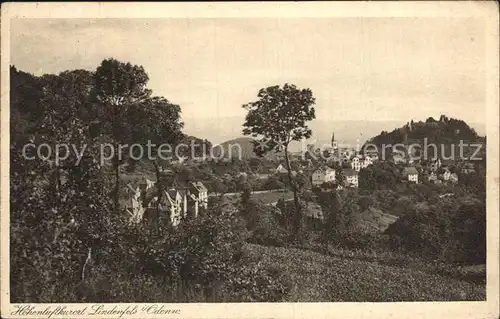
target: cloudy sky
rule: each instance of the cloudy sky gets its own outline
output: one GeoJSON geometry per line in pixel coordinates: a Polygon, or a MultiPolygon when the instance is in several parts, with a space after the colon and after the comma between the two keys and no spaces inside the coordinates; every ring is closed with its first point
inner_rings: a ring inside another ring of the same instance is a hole
{"type": "MultiPolygon", "coordinates": [[[[197,133],[197,128],[211,120],[217,130],[217,118],[233,118],[238,120],[223,122],[231,127],[220,134],[239,134],[245,112],[240,106],[254,99],[259,88],[287,82],[311,88],[317,100],[316,107],[317,118],[326,121],[352,120],[393,121],[424,120],[429,116],[444,114],[476,123],[485,123],[485,35],[482,20],[467,18],[371,18],[204,19],[12,19],[11,32],[11,63],[19,69],[38,75],[80,68],[94,70],[103,59],[110,57],[144,66],[150,77],[149,86],[155,93],[181,105],[186,131],[197,133]]],[[[219,136],[222,140],[236,136],[219,136]]]]}

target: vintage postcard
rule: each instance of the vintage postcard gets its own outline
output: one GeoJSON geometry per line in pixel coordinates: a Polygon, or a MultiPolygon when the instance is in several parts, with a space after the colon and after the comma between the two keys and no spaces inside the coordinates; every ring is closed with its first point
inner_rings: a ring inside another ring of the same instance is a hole
{"type": "Polygon", "coordinates": [[[499,23],[497,2],[451,2],[346,2],[80,3],[8,3],[1,6],[1,318],[499,318],[499,23]]]}

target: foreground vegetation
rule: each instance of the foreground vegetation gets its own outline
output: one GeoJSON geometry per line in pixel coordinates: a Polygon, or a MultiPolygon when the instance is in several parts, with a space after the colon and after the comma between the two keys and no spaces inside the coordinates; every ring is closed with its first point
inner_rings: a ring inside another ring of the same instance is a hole
{"type": "Polygon", "coordinates": [[[299,302],[311,302],[332,301],[336,302],[419,301],[479,300],[485,300],[485,286],[480,283],[456,279],[449,275],[439,274],[436,269],[422,270],[411,265],[390,265],[384,264],[383,260],[363,260],[362,255],[346,258],[345,254],[330,256],[310,251],[292,248],[268,247],[248,244],[244,249],[250,260],[258,260],[265,265],[279,270],[289,275],[290,293],[284,297],[284,301],[299,302]]]}

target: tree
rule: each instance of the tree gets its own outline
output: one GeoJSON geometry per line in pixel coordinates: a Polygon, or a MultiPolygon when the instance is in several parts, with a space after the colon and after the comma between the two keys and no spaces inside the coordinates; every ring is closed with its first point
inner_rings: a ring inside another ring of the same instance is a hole
{"type": "Polygon", "coordinates": [[[346,184],[346,177],[344,172],[342,168],[342,167],[336,169],[336,181],[337,185],[338,185],[342,186],[346,184]]]}
{"type": "Polygon", "coordinates": [[[251,185],[248,183],[244,184],[242,190],[241,194],[241,198],[242,206],[247,207],[247,205],[251,199],[252,189],[251,185]]]}
{"type": "Polygon", "coordinates": [[[369,190],[374,190],[384,188],[394,188],[398,184],[401,179],[401,175],[398,170],[396,166],[388,162],[379,162],[362,169],[359,173],[359,184],[361,188],[369,190]]]}
{"type": "Polygon", "coordinates": [[[252,136],[256,139],[254,143],[254,151],[261,156],[268,152],[273,151],[279,152],[284,150],[288,179],[294,194],[295,216],[295,226],[297,239],[299,234],[302,220],[298,195],[298,188],[293,179],[289,156],[288,146],[291,141],[298,141],[304,138],[309,138],[312,134],[306,123],[315,118],[315,108],[314,110],[315,99],[310,89],[300,89],[292,84],[284,84],[282,87],[277,85],[261,89],[258,94],[258,100],[242,105],[248,112],[245,119],[243,134],[252,136]]]}
{"type": "MultiPolygon", "coordinates": [[[[111,215],[109,197],[99,162],[99,147],[95,138],[91,132],[91,123],[94,116],[89,110],[92,106],[91,92],[93,85],[92,73],[86,71],[77,70],[64,72],[58,75],[46,75],[32,82],[40,84],[38,94],[33,85],[29,91],[15,90],[13,94],[14,108],[23,110],[25,117],[29,122],[25,129],[13,131],[11,138],[11,258],[13,290],[13,300],[53,301],[54,297],[49,291],[59,291],[62,298],[76,298],[71,288],[83,283],[89,264],[87,260],[94,258],[96,253],[105,251],[117,230],[122,228],[122,224],[117,224],[119,217],[111,215]],[[83,145],[87,146],[79,161],[74,154],[70,152],[65,160],[58,162],[53,158],[27,160],[21,156],[22,145],[28,141],[35,143],[46,143],[54,149],[56,144],[65,145],[70,144],[81,151],[83,145]],[[33,104],[38,108],[27,108],[16,104],[29,97],[36,99],[33,104]],[[34,232],[40,236],[33,237],[34,232]]],[[[13,78],[25,75],[21,73],[12,73],[13,78]]]]}
{"type": "Polygon", "coordinates": [[[325,216],[325,220],[321,237],[324,245],[325,254],[328,248],[328,244],[332,241],[337,239],[343,223],[344,223],[342,214],[339,194],[335,191],[331,192],[323,192],[319,193],[318,199],[318,203],[319,203],[325,216]]]}
{"type": "Polygon", "coordinates": [[[371,197],[367,196],[360,196],[358,202],[358,204],[362,210],[366,210],[372,206],[373,204],[373,200],[371,197]]]}
{"type": "Polygon", "coordinates": [[[284,188],[284,185],[278,177],[274,175],[272,175],[268,177],[263,184],[263,189],[267,190],[282,189],[284,188]]]}
{"type": "Polygon", "coordinates": [[[153,163],[155,170],[158,199],[156,202],[156,209],[158,213],[163,197],[164,186],[162,181],[160,167],[163,162],[173,155],[171,154],[163,154],[163,150],[158,150],[161,146],[167,144],[173,149],[183,137],[181,130],[184,124],[180,121],[180,106],[171,103],[166,99],[162,97],[153,97],[147,99],[141,104],[134,104],[129,107],[128,114],[130,118],[130,123],[135,120],[135,124],[131,129],[132,135],[136,137],[135,144],[142,144],[143,148],[147,147],[149,160],[153,163]]]}
{"type": "Polygon", "coordinates": [[[249,159],[249,165],[253,173],[257,173],[261,170],[262,166],[262,160],[258,158],[254,157],[249,159]]]}
{"type": "Polygon", "coordinates": [[[103,129],[105,133],[109,135],[113,141],[115,147],[114,150],[113,165],[115,177],[115,185],[113,199],[115,213],[118,209],[120,181],[119,170],[122,160],[118,145],[121,143],[127,144],[127,138],[131,138],[131,125],[129,113],[129,108],[133,105],[137,105],[142,103],[150,96],[151,92],[146,86],[149,78],[143,67],[129,63],[121,62],[115,59],[104,59],[94,74],[96,99],[101,105],[103,129]]]}

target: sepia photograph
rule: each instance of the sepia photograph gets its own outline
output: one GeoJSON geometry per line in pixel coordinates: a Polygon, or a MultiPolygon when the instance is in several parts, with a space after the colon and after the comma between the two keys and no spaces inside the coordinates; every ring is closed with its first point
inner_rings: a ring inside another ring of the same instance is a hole
{"type": "MultiPolygon", "coordinates": [[[[181,15],[165,9],[154,16],[126,16],[134,3],[113,16],[110,2],[92,17],[81,2],[81,17],[72,6],[39,16],[21,15],[22,6],[2,7],[2,318],[63,318],[188,317],[183,307],[266,303],[261,310],[288,305],[354,303],[375,304],[430,302],[481,302],[492,319],[498,307],[498,274],[498,28],[498,7],[483,3],[453,6],[450,15],[311,15],[312,2],[302,14],[297,3],[289,16],[270,4],[271,15],[253,9],[239,16],[218,5],[197,16],[179,4],[181,15]]],[[[291,317],[307,316],[286,308],[291,317]]],[[[189,316],[211,316],[191,310],[189,316]]]]}

